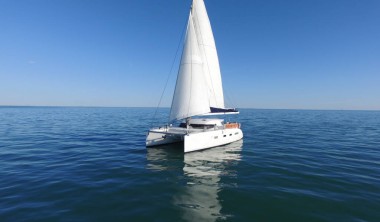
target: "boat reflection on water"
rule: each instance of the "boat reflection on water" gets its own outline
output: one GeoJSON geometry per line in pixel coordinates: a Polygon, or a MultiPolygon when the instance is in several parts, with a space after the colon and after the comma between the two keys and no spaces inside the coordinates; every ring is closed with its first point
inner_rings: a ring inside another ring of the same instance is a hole
{"type": "Polygon", "coordinates": [[[147,150],[147,169],[155,171],[166,171],[170,169],[181,168],[182,170],[183,164],[183,160],[184,156],[183,149],[183,144],[181,143],[176,143],[172,144],[169,144],[160,146],[158,147],[145,149],[147,150]]]}
{"type": "Polygon", "coordinates": [[[205,150],[204,151],[189,153],[184,156],[184,164],[185,162],[184,172],[187,176],[199,178],[206,176],[217,176],[224,172],[231,164],[236,164],[241,158],[241,153],[243,142],[242,140],[223,146],[205,150]]]}
{"type": "Polygon", "coordinates": [[[224,146],[211,149],[200,152],[189,153],[184,156],[184,161],[185,165],[183,169],[185,175],[187,179],[187,184],[183,190],[183,192],[174,198],[174,203],[182,207],[182,219],[186,221],[214,221],[218,219],[224,219],[229,215],[223,215],[221,212],[222,206],[220,200],[219,194],[223,189],[221,182],[221,177],[234,178],[237,173],[234,167],[241,159],[241,153],[243,141],[241,140],[224,146]]]}
{"type": "Polygon", "coordinates": [[[241,153],[243,141],[241,140],[236,142],[223,146],[196,152],[190,153],[183,155],[182,151],[175,147],[170,147],[163,149],[147,149],[148,168],[154,170],[167,170],[175,166],[180,167],[182,162],[183,172],[184,186],[177,190],[173,198],[173,205],[177,206],[180,212],[183,221],[214,221],[228,218],[228,215],[222,214],[222,199],[219,195],[223,188],[234,183],[237,173],[235,167],[241,159],[241,153]],[[183,162],[179,160],[183,157],[183,162]]]}

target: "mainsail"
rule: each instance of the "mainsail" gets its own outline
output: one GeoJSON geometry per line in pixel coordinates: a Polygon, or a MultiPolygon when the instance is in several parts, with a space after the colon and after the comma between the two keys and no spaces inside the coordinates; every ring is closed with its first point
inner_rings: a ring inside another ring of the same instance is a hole
{"type": "Polygon", "coordinates": [[[207,91],[209,99],[209,103],[210,107],[220,108],[224,108],[224,99],[222,83],[221,74],[217,52],[216,46],[209,18],[206,9],[205,5],[203,0],[194,0],[192,6],[193,20],[200,50],[203,63],[204,63],[203,69],[204,69],[206,83],[207,85],[207,91]]]}
{"type": "Polygon", "coordinates": [[[221,75],[215,42],[207,12],[203,0],[193,0],[192,7],[189,18],[185,43],[173,98],[170,116],[170,121],[182,119],[197,115],[209,115],[233,113],[239,113],[234,109],[225,109],[221,75]]]}
{"type": "Polygon", "coordinates": [[[170,121],[182,119],[193,116],[209,113],[210,109],[208,99],[205,95],[207,93],[206,88],[203,70],[203,64],[193,24],[192,14],[190,13],[185,42],[181,61],[174,94],[171,108],[170,121]]]}

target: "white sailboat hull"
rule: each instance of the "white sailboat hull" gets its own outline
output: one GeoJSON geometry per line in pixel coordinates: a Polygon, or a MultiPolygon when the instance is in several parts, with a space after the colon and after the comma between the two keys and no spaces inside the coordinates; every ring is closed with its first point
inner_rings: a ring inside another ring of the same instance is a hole
{"type": "Polygon", "coordinates": [[[184,146],[184,153],[210,148],[227,144],[237,141],[243,138],[243,134],[241,129],[237,128],[229,129],[220,129],[204,131],[202,130],[194,130],[187,133],[186,129],[180,130],[182,129],[171,128],[160,128],[156,129],[153,129],[147,133],[146,146],[149,147],[162,145],[179,142],[183,142],[184,146]]]}
{"type": "Polygon", "coordinates": [[[210,148],[227,144],[240,140],[243,136],[241,129],[222,129],[224,130],[206,131],[208,132],[197,133],[193,133],[189,134],[184,137],[184,153],[210,148]]]}

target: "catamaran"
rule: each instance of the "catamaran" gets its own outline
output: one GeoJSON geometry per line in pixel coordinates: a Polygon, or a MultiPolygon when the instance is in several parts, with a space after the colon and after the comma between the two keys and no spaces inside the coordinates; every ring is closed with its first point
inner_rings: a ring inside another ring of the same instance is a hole
{"type": "Polygon", "coordinates": [[[224,102],[224,98],[221,75],[218,57],[213,34],[205,5],[203,0],[193,0],[188,21],[185,40],[173,98],[170,113],[169,123],[164,126],[150,129],[147,135],[146,142],[147,147],[155,146],[179,142],[183,142],[184,146],[184,152],[190,152],[223,145],[237,141],[243,138],[243,134],[240,123],[234,122],[226,122],[222,119],[212,118],[205,118],[205,116],[236,114],[240,112],[234,108],[226,108],[224,102]],[[175,127],[171,122],[184,121],[175,127]]]}

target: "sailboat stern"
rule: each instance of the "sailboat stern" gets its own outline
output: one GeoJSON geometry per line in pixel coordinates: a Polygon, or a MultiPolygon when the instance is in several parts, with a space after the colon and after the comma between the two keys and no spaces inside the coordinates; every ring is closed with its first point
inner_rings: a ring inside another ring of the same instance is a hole
{"type": "Polygon", "coordinates": [[[150,130],[147,134],[146,141],[146,147],[150,147],[157,146],[174,143],[183,141],[183,135],[177,134],[173,134],[168,132],[168,129],[161,127],[162,128],[158,128],[150,130]]]}

